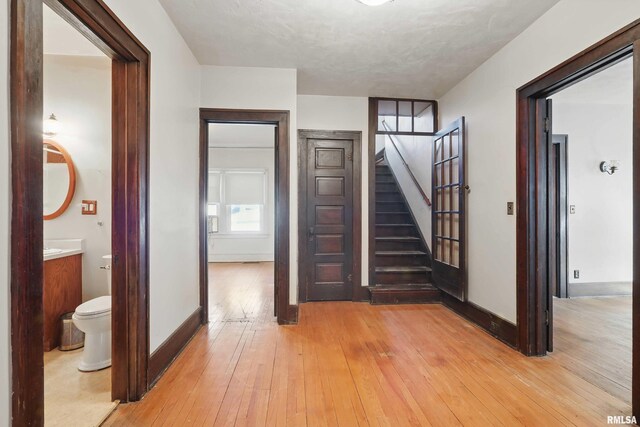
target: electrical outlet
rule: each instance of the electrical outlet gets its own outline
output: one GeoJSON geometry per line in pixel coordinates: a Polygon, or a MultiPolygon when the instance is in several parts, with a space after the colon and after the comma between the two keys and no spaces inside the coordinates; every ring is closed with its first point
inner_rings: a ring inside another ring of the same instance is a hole
{"type": "Polygon", "coordinates": [[[575,214],[576,213],[576,209],[575,205],[570,205],[569,209],[569,213],[571,214],[575,214]]]}
{"type": "Polygon", "coordinates": [[[507,215],[514,215],[514,202],[507,202],[507,215]]]}
{"type": "Polygon", "coordinates": [[[580,278],[580,274],[579,270],[574,270],[574,279],[578,279],[580,278]]]}

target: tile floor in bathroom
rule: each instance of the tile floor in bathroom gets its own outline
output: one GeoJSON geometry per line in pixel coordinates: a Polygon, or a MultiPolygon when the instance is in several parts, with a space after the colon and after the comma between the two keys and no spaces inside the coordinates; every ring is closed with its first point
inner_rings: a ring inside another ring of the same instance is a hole
{"type": "Polygon", "coordinates": [[[68,427],[98,426],[116,407],[117,403],[111,401],[111,368],[88,373],[78,371],[77,366],[82,356],[82,349],[64,352],[57,349],[44,353],[45,379],[45,427],[63,426],[68,427]]]}

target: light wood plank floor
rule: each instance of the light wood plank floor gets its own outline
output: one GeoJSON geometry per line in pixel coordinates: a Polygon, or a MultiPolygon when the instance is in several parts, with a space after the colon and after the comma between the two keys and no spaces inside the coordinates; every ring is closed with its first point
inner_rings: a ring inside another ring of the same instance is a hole
{"type": "Polygon", "coordinates": [[[554,299],[554,351],[549,357],[566,367],[571,372],[606,391],[626,403],[631,404],[632,360],[632,296],[627,296],[611,297],[554,299]]]}
{"type": "Polygon", "coordinates": [[[156,386],[141,402],[121,406],[105,423],[109,426],[181,426],[185,425],[256,426],[401,426],[498,425],[507,426],[604,425],[607,415],[629,415],[629,404],[609,394],[566,367],[557,357],[526,358],[440,305],[372,306],[368,304],[344,302],[302,304],[298,326],[278,326],[272,316],[272,264],[247,264],[242,265],[213,265],[212,271],[212,322],[201,330],[156,386]]]}

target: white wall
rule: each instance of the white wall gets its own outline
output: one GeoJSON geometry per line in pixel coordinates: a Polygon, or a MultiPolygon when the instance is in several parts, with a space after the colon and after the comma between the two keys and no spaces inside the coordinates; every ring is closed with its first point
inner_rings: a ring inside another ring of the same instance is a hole
{"type": "Polygon", "coordinates": [[[576,206],[576,213],[568,216],[568,266],[570,283],[631,282],[633,274],[632,257],[633,244],[632,131],[632,105],[563,104],[553,103],[553,133],[568,135],[568,204],[576,206]],[[604,174],[599,169],[600,161],[613,159],[621,161],[621,168],[613,175],[604,174]],[[574,279],[572,273],[576,269],[580,270],[580,279],[574,279]]]}
{"type": "Polygon", "coordinates": [[[369,227],[368,218],[368,170],[367,166],[368,162],[368,98],[361,97],[318,96],[308,95],[298,95],[298,129],[362,131],[362,136],[362,182],[362,210],[361,214],[362,222],[362,280],[364,286],[368,286],[368,265],[369,261],[368,254],[368,231],[369,227]]]}
{"type": "MultiPolygon", "coordinates": [[[[233,262],[274,261],[275,195],[275,150],[271,148],[209,148],[209,169],[244,169],[265,170],[267,174],[267,181],[266,198],[264,208],[265,233],[259,236],[251,235],[227,234],[213,234],[209,240],[209,262],[233,262]]],[[[270,132],[272,145],[275,136],[270,132]]]]}
{"type": "Polygon", "coordinates": [[[290,110],[290,224],[289,233],[290,255],[289,265],[290,273],[290,304],[297,304],[297,261],[298,257],[297,242],[297,140],[296,123],[297,101],[296,97],[297,85],[297,73],[295,69],[256,68],[206,66],[202,68],[202,78],[200,106],[207,108],[263,109],[272,110],[290,110]]]}
{"type": "Polygon", "coordinates": [[[101,256],[111,254],[111,60],[105,56],[78,56],[44,55],[44,108],[45,114],[55,113],[62,126],[60,132],[51,139],[58,143],[69,152],[76,170],[76,190],[70,206],[60,217],[44,222],[44,239],[80,238],[85,240],[85,252],[83,256],[83,301],[108,294],[106,271],[99,269],[105,263],[101,256]],[[98,200],[98,215],[81,215],[81,201],[86,200],[98,200]]]}
{"type": "Polygon", "coordinates": [[[516,89],[546,71],[640,17],[640,2],[633,0],[563,0],[439,100],[440,123],[444,126],[461,115],[467,116],[467,147],[468,182],[471,188],[468,198],[468,228],[469,300],[514,323],[516,319],[516,216],[506,216],[506,203],[516,199],[516,148],[515,144],[516,124],[516,89]]]}
{"type": "Polygon", "coordinates": [[[132,2],[128,0],[107,0],[106,3],[151,53],[151,122],[150,165],[150,351],[154,350],[192,314],[199,305],[198,266],[198,183],[199,133],[198,112],[200,80],[200,66],[162,7],[156,0],[143,0],[132,2]]]}
{"type": "MultiPolygon", "coordinates": [[[[9,426],[11,416],[11,394],[10,379],[11,375],[10,358],[10,289],[9,285],[10,243],[9,237],[10,225],[10,164],[9,127],[9,25],[3,25],[0,34],[0,207],[0,344],[0,426],[9,426]]],[[[9,0],[0,0],[0,23],[9,23],[9,0]]]]}
{"type": "Polygon", "coordinates": [[[408,164],[411,171],[426,195],[431,199],[432,183],[431,179],[432,171],[432,137],[414,136],[394,136],[398,152],[393,145],[389,137],[378,135],[377,139],[384,141],[386,159],[393,172],[406,199],[427,246],[432,250],[431,245],[431,208],[427,205],[403,163],[398,151],[408,164]]]}

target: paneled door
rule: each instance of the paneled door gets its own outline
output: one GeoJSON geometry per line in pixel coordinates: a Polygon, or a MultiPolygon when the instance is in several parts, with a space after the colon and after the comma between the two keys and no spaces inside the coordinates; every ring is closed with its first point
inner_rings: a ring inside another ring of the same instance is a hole
{"type": "Polygon", "coordinates": [[[432,266],[432,279],[435,286],[458,299],[464,300],[466,292],[465,220],[465,202],[468,189],[465,180],[465,169],[464,158],[465,138],[464,131],[465,119],[462,117],[435,135],[433,141],[432,174],[432,242],[433,261],[432,266]]]}
{"type": "Polygon", "coordinates": [[[354,254],[354,229],[352,225],[354,212],[354,138],[359,138],[360,133],[323,131],[300,131],[299,143],[304,144],[300,153],[300,172],[301,186],[300,203],[305,204],[301,210],[299,237],[301,247],[299,265],[301,270],[300,301],[352,300],[353,294],[354,254]]]}

